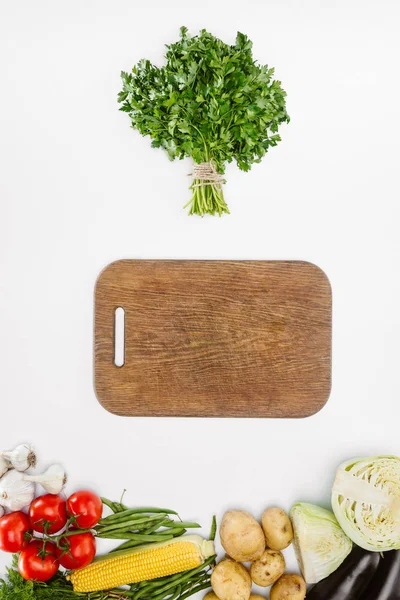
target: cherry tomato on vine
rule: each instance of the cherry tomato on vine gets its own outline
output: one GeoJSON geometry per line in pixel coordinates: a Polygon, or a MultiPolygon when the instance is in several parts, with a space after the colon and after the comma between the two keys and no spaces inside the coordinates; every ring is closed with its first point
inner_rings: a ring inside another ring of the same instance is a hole
{"type": "Polygon", "coordinates": [[[66,506],[65,500],[59,496],[54,494],[45,494],[35,499],[31,504],[29,510],[29,517],[32,528],[38,532],[44,532],[48,534],[54,534],[61,530],[65,526],[67,521],[66,506]]]}
{"type": "Polygon", "coordinates": [[[83,490],[75,493],[70,496],[67,501],[67,506],[68,514],[76,517],[76,523],[79,528],[88,529],[96,525],[102,516],[103,507],[101,498],[91,491],[83,490]]]}
{"type": "Polygon", "coordinates": [[[18,564],[18,569],[22,577],[27,580],[42,581],[47,581],[56,574],[59,567],[59,563],[56,556],[56,546],[52,543],[48,542],[44,543],[40,541],[32,541],[24,547],[19,557],[18,564]]]}
{"type": "Polygon", "coordinates": [[[31,525],[28,516],[24,513],[20,511],[16,511],[0,518],[0,549],[7,552],[17,553],[21,551],[26,542],[24,535],[31,530],[31,525]]]}
{"type": "Polygon", "coordinates": [[[96,552],[96,542],[94,536],[89,532],[81,533],[63,538],[59,542],[60,546],[57,550],[57,558],[62,566],[69,570],[73,570],[82,568],[90,564],[94,559],[96,552]]]}

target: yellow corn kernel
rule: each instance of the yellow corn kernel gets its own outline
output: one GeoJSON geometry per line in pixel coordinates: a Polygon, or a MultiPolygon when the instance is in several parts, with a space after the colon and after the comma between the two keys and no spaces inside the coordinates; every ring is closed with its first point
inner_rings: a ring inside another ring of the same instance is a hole
{"type": "Polygon", "coordinates": [[[75,592],[91,592],[100,591],[174,574],[194,568],[201,565],[205,559],[214,554],[214,546],[213,542],[205,540],[199,536],[182,536],[169,541],[156,544],[149,544],[137,547],[132,549],[114,553],[97,559],[88,566],[72,573],[69,577],[75,592]]]}

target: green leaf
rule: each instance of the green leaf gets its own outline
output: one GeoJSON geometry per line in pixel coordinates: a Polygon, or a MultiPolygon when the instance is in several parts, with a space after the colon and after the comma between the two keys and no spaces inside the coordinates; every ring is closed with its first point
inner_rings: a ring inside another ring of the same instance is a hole
{"type": "Polygon", "coordinates": [[[188,122],[187,121],[183,121],[179,124],[178,125],[178,130],[182,133],[190,133],[190,127],[188,122]]]}
{"type": "MultiPolygon", "coordinates": [[[[259,65],[253,56],[251,41],[245,34],[238,32],[234,46],[227,44],[203,29],[197,35],[191,36],[186,27],[182,27],[177,41],[166,46],[165,63],[160,68],[146,59],[140,60],[133,68],[131,73],[121,72],[122,88],[118,95],[120,110],[129,114],[132,128],[144,136],[149,136],[152,147],[164,149],[171,160],[187,156],[197,163],[212,160],[220,173],[224,172],[226,164],[235,160],[240,169],[247,171],[264,157],[268,150],[280,141],[279,130],[281,124],[290,122],[286,109],[286,94],[279,80],[274,80],[274,69],[266,65],[259,65]]],[[[214,205],[209,211],[219,212],[214,205]]]]}

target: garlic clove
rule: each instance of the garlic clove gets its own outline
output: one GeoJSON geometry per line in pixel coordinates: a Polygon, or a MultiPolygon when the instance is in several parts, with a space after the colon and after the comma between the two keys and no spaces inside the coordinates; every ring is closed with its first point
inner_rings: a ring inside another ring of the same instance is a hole
{"type": "Polygon", "coordinates": [[[39,483],[48,493],[59,494],[62,490],[67,481],[67,477],[64,468],[58,464],[54,464],[49,467],[43,474],[32,476],[34,475],[24,475],[23,477],[25,481],[35,482],[39,483]]]}
{"type": "Polygon", "coordinates": [[[11,468],[11,464],[0,454],[0,478],[11,468]]]}
{"type": "Polygon", "coordinates": [[[34,483],[24,480],[24,475],[20,472],[14,469],[7,472],[0,480],[0,505],[12,511],[18,511],[28,506],[34,498],[35,492],[35,487],[34,483]]]}
{"type": "Polygon", "coordinates": [[[15,469],[19,471],[26,471],[28,468],[35,467],[37,462],[37,458],[35,453],[30,445],[26,444],[19,444],[13,451],[7,452],[2,452],[1,456],[10,462],[15,469]]]}

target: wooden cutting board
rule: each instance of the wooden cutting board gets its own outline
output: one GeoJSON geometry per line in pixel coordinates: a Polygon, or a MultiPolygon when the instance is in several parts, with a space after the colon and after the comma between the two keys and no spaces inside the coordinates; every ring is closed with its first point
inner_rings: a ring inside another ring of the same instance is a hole
{"type": "Polygon", "coordinates": [[[294,261],[231,261],[123,260],[111,264],[100,274],[95,291],[95,389],[98,400],[108,411],[120,415],[145,416],[247,417],[305,417],[318,411],[328,399],[331,385],[331,288],[325,273],[311,263],[294,261]],[[125,312],[125,338],[123,346],[123,366],[115,366],[115,310],[122,307],[125,312]]]}

